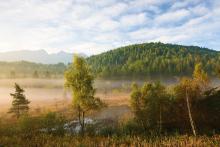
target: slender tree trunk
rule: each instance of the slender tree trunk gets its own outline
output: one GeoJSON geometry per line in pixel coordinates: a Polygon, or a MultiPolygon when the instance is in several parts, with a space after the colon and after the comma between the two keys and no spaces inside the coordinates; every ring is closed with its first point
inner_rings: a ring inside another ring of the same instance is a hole
{"type": "Polygon", "coordinates": [[[81,110],[80,106],[78,106],[78,117],[79,123],[81,127],[81,132],[82,136],[84,136],[85,128],[85,112],[81,110]]]}
{"type": "Polygon", "coordinates": [[[80,126],[81,124],[81,118],[80,107],[78,105],[78,119],[80,126]]]}
{"type": "Polygon", "coordinates": [[[188,112],[189,118],[190,123],[192,131],[194,136],[196,136],[196,132],[194,122],[193,120],[191,111],[190,106],[189,99],[187,91],[187,88],[186,90],[186,100],[188,112]]]}
{"type": "Polygon", "coordinates": [[[82,132],[82,136],[84,136],[85,128],[85,112],[82,112],[82,128],[81,126],[82,132]]]}
{"type": "Polygon", "coordinates": [[[79,124],[81,127],[81,132],[79,133],[82,133],[82,127],[81,114],[81,110],[79,105],[78,108],[78,118],[79,124]]]}

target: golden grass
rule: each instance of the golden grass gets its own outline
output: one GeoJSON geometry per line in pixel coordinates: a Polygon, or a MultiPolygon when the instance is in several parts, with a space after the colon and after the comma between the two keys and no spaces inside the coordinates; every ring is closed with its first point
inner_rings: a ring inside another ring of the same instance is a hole
{"type": "Polygon", "coordinates": [[[12,137],[0,137],[0,144],[11,147],[24,147],[22,146],[29,147],[35,146],[38,147],[52,147],[50,146],[57,147],[75,147],[79,146],[86,147],[110,147],[108,146],[115,147],[129,147],[127,146],[134,147],[168,147],[207,147],[211,146],[216,147],[220,146],[220,136],[215,136],[211,137],[203,136],[197,137],[197,138],[189,136],[177,136],[173,137],[151,138],[129,137],[113,137],[109,138],[103,137],[85,137],[67,136],[61,137],[49,135],[37,135],[28,138],[26,137],[10,136],[12,137]]]}

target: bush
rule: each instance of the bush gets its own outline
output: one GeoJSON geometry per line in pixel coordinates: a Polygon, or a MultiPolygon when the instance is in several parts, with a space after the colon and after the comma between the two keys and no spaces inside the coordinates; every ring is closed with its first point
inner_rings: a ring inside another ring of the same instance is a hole
{"type": "Polygon", "coordinates": [[[106,137],[116,135],[118,135],[118,128],[114,126],[108,126],[101,128],[99,132],[99,135],[102,136],[106,137]]]}
{"type": "Polygon", "coordinates": [[[35,117],[31,117],[27,115],[23,115],[25,116],[20,117],[18,121],[18,129],[20,133],[27,135],[29,135],[37,133],[41,127],[40,120],[40,119],[35,117]]]}
{"type": "Polygon", "coordinates": [[[129,120],[126,122],[122,124],[121,125],[121,131],[123,134],[132,136],[144,133],[143,128],[142,130],[142,126],[141,128],[140,126],[135,120],[131,119],[132,120],[129,120]]]}
{"type": "Polygon", "coordinates": [[[51,134],[58,135],[64,135],[65,133],[64,127],[62,126],[64,126],[65,118],[53,112],[49,112],[44,116],[43,116],[41,120],[42,128],[41,130],[44,132],[51,134]]]}
{"type": "Polygon", "coordinates": [[[86,129],[86,132],[85,132],[87,136],[95,136],[96,135],[96,131],[98,128],[98,126],[96,125],[91,124],[87,124],[86,127],[85,131],[86,129]]]}

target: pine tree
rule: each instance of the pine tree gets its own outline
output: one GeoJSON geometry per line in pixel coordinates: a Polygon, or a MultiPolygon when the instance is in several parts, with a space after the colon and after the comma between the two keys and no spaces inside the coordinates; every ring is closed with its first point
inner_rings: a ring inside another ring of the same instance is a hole
{"type": "Polygon", "coordinates": [[[28,112],[29,108],[28,104],[31,102],[27,99],[26,98],[24,94],[22,93],[26,92],[16,83],[15,84],[15,93],[9,94],[13,97],[12,106],[9,111],[8,113],[14,113],[17,118],[18,118],[22,115],[28,112]]]}

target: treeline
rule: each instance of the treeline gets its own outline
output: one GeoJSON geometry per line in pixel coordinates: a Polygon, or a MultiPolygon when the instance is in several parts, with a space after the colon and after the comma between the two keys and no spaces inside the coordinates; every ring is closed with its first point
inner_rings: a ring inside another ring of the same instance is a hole
{"type": "Polygon", "coordinates": [[[191,133],[195,135],[200,134],[208,134],[219,133],[220,123],[220,116],[218,115],[220,112],[220,91],[218,87],[212,87],[209,82],[208,74],[202,69],[202,64],[196,64],[195,69],[193,73],[192,78],[183,78],[178,84],[171,88],[166,87],[159,82],[153,83],[145,83],[142,87],[138,87],[138,85],[134,84],[133,85],[131,97],[131,106],[135,115],[133,127],[136,125],[136,129],[132,129],[135,133],[138,127],[140,129],[139,133],[143,131],[148,134],[150,133],[154,133],[158,134],[171,132],[186,133],[191,133]]]}
{"type": "Polygon", "coordinates": [[[220,56],[219,52],[205,48],[198,47],[194,46],[186,46],[169,44],[157,43],[146,43],[142,44],[137,44],[123,47],[103,53],[99,55],[92,56],[87,59],[88,63],[92,66],[94,73],[100,77],[150,77],[148,78],[161,76],[163,77],[182,76],[191,75],[193,71],[195,64],[199,62],[203,65],[205,71],[210,75],[215,75],[217,69],[220,64],[220,56]]]}
{"type": "Polygon", "coordinates": [[[46,64],[34,63],[25,61],[22,61],[18,62],[0,62],[1,71],[0,76],[0,78],[39,78],[56,78],[63,77],[63,74],[66,69],[66,65],[62,63],[54,64],[46,64]]]}

